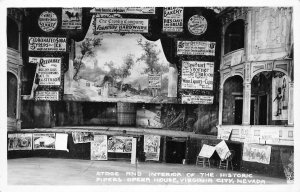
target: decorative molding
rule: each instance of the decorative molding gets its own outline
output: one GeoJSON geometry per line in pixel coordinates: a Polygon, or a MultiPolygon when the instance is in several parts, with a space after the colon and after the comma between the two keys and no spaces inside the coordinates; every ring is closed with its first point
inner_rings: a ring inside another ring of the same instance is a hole
{"type": "Polygon", "coordinates": [[[7,11],[7,15],[13,18],[17,21],[20,22],[22,21],[25,14],[25,10],[20,8],[8,8],[7,11]]]}
{"type": "Polygon", "coordinates": [[[245,20],[248,10],[248,8],[246,7],[235,7],[237,8],[233,8],[229,10],[220,16],[220,19],[223,27],[224,25],[225,29],[229,24],[239,19],[241,19],[245,20]]]}

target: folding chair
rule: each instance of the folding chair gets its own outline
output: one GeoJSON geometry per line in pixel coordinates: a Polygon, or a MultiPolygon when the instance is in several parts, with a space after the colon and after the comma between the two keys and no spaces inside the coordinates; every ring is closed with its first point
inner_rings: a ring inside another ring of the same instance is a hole
{"type": "Polygon", "coordinates": [[[233,167],[232,160],[235,154],[235,151],[234,150],[230,150],[230,154],[231,153],[226,159],[222,160],[220,160],[219,168],[222,169],[220,168],[225,168],[227,171],[230,163],[231,166],[231,170],[233,170],[233,167]]]}
{"type": "Polygon", "coordinates": [[[196,167],[199,163],[201,166],[201,163],[203,167],[204,167],[208,166],[210,169],[210,159],[206,157],[197,156],[196,163],[196,167]]]}

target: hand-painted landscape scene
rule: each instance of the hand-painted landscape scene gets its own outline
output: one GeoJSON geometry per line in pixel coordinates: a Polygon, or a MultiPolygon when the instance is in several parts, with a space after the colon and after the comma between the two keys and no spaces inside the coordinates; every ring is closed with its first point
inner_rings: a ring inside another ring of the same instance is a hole
{"type": "Polygon", "coordinates": [[[74,61],[69,63],[69,69],[65,74],[65,89],[64,100],[83,101],[123,102],[161,103],[171,103],[176,101],[177,93],[177,70],[175,64],[174,66],[167,61],[164,55],[160,40],[154,41],[149,41],[140,34],[130,34],[102,33],[95,35],[89,32],[85,39],[80,42],[76,42],[76,55],[74,61]]]}

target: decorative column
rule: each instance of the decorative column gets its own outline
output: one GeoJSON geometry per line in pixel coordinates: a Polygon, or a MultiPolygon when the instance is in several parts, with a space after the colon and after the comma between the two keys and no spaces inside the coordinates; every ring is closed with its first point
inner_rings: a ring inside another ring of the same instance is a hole
{"type": "MultiPolygon", "coordinates": [[[[219,112],[218,119],[219,117],[218,121],[218,125],[222,125],[222,120],[223,106],[223,94],[224,96],[223,89],[223,85],[220,85],[219,94],[219,112]]],[[[221,82],[222,84],[222,81],[221,82]]]]}
{"type": "Polygon", "coordinates": [[[288,125],[294,125],[294,82],[290,82],[289,85],[289,94],[288,109],[288,125]]]}
{"type": "Polygon", "coordinates": [[[250,125],[250,119],[251,101],[251,70],[251,65],[250,63],[246,63],[245,66],[245,76],[243,86],[243,113],[242,124],[245,125],[250,125]]]}

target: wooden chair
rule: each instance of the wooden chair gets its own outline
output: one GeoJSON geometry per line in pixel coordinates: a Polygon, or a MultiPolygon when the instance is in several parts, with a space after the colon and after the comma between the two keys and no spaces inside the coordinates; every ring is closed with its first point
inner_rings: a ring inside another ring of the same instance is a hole
{"type": "Polygon", "coordinates": [[[231,170],[233,170],[233,165],[232,160],[235,154],[235,151],[231,150],[230,151],[231,154],[225,159],[224,160],[220,160],[219,168],[222,169],[220,168],[225,168],[227,171],[230,164],[231,166],[231,170]]]}
{"type": "Polygon", "coordinates": [[[208,166],[210,169],[210,159],[206,157],[197,156],[196,162],[196,166],[200,164],[201,165],[204,167],[208,166]]]}

